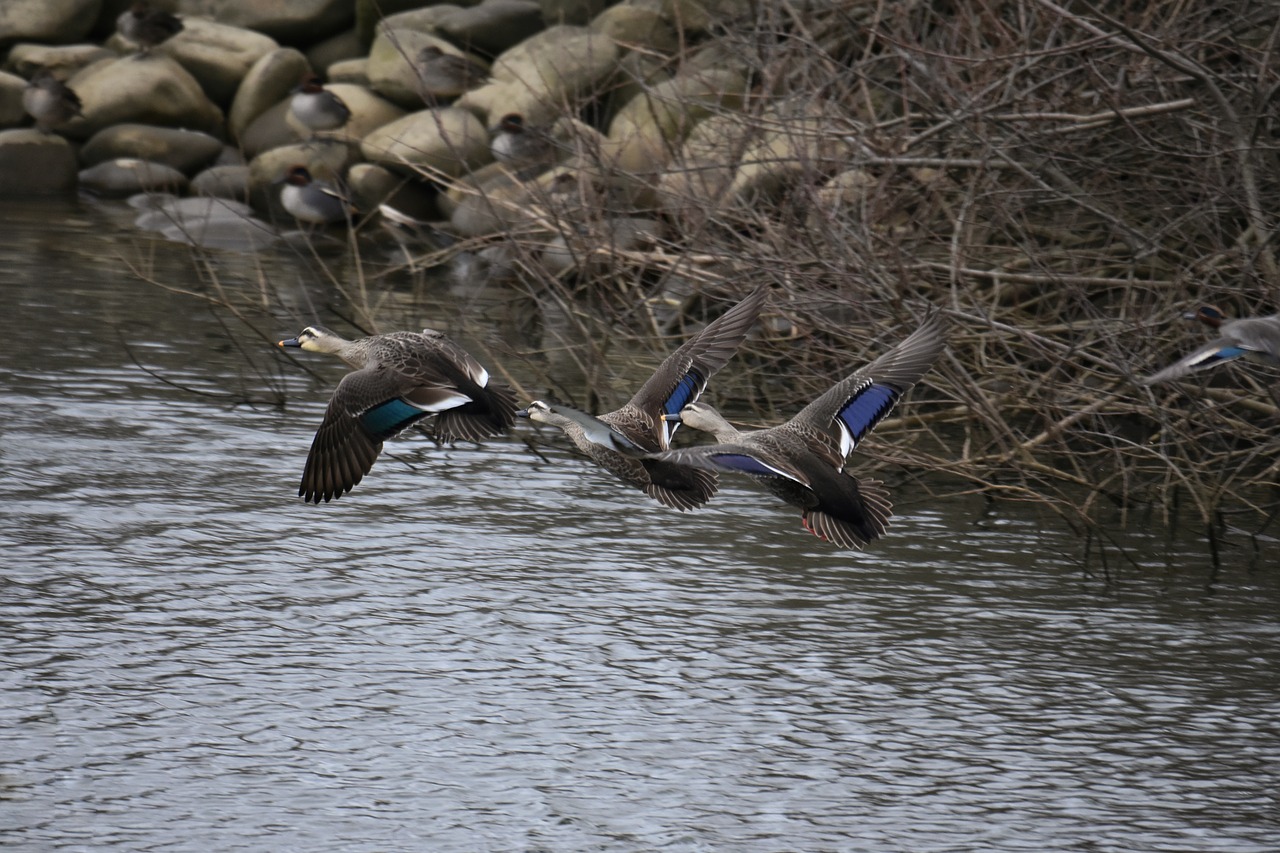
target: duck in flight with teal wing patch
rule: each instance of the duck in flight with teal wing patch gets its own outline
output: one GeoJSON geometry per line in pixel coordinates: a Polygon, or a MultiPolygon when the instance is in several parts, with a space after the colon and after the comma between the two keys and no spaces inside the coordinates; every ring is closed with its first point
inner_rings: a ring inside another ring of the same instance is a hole
{"type": "Polygon", "coordinates": [[[515,396],[509,387],[491,381],[488,371],[465,350],[440,332],[425,328],[421,333],[401,331],[349,341],[321,326],[308,326],[295,338],[280,341],[278,346],[333,354],[355,369],[339,382],[309,451],[298,494],[309,502],[329,501],[348,492],[368,473],[381,450],[382,442],[425,418],[435,415],[434,434],[441,439],[477,441],[506,432],[514,424],[515,396]]]}

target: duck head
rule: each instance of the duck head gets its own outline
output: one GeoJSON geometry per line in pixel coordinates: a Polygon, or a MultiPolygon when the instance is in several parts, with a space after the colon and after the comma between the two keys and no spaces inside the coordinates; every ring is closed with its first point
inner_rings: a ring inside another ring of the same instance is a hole
{"type": "Polygon", "coordinates": [[[331,353],[339,352],[347,342],[342,337],[322,326],[315,325],[304,328],[296,337],[279,341],[277,345],[283,348],[299,348],[305,351],[331,353]]]}

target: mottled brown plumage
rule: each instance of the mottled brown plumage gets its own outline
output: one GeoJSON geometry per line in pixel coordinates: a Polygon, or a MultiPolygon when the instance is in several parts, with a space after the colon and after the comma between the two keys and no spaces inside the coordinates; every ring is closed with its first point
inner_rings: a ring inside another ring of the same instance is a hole
{"type": "Polygon", "coordinates": [[[703,505],[715,493],[718,480],[712,471],[697,470],[660,459],[641,458],[645,454],[666,450],[677,423],[664,421],[662,415],[678,411],[687,403],[697,399],[713,375],[728,362],[756,320],[768,291],[761,286],[669,356],[631,399],[619,409],[596,417],[559,404],[534,401],[524,412],[530,419],[559,427],[580,451],[625,483],[640,490],[666,506],[685,511],[703,505]]]}
{"type": "Polygon", "coordinates": [[[314,439],[299,488],[299,496],[317,503],[340,497],[361,481],[379,455],[383,441],[422,419],[435,414],[434,434],[443,439],[476,441],[506,432],[514,422],[515,402],[512,390],[491,380],[486,369],[452,340],[437,331],[396,332],[349,341],[320,326],[309,326],[295,338],[282,341],[278,345],[334,354],[356,370],[341,379],[314,439]]]}
{"type": "Polygon", "coordinates": [[[698,468],[746,474],[759,480],[781,499],[802,509],[804,526],[816,535],[843,548],[860,548],[884,534],[892,508],[888,492],[879,481],[857,479],[843,470],[848,455],[932,365],[946,346],[940,315],[934,311],[914,333],[889,352],[840,381],[787,422],[769,429],[741,432],[729,424],[712,406],[694,401],[669,418],[713,435],[718,443],[660,453],[652,458],[698,468]]]}

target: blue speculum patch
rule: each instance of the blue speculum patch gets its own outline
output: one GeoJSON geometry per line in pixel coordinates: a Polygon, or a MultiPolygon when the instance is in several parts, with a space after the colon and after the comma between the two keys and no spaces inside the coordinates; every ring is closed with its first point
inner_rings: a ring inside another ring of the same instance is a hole
{"type": "Polygon", "coordinates": [[[784,476],[777,470],[766,465],[754,457],[743,454],[718,453],[710,455],[716,464],[725,468],[745,473],[766,476],[784,476]]]}
{"type": "Polygon", "coordinates": [[[681,380],[665,402],[664,409],[665,414],[674,414],[679,412],[684,406],[698,395],[700,389],[706,382],[697,371],[691,369],[681,380]]]}
{"type": "Polygon", "coordinates": [[[1205,366],[1214,364],[1224,361],[1228,361],[1246,355],[1248,351],[1240,347],[1228,346],[1206,354],[1197,364],[1197,366],[1205,366]]]}
{"type": "Polygon", "coordinates": [[[428,413],[399,399],[395,398],[368,409],[360,417],[360,422],[367,432],[379,439],[390,437],[414,422],[426,416],[428,413]]]}
{"type": "Polygon", "coordinates": [[[899,392],[891,386],[872,383],[858,392],[837,412],[837,417],[849,431],[855,444],[863,438],[887,413],[899,397],[899,392]]]}

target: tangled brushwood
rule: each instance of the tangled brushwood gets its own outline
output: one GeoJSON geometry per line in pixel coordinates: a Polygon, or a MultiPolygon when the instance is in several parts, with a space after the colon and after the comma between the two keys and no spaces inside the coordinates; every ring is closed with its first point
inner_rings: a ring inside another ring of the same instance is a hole
{"type": "MultiPolygon", "coordinates": [[[[1158,386],[1139,382],[1208,339],[1181,316],[1209,303],[1233,318],[1280,311],[1276,232],[1280,224],[1280,6],[1263,2],[1103,4],[1049,0],[994,2],[724,2],[726,8],[755,8],[746,18],[715,20],[668,50],[629,54],[610,90],[579,93],[548,132],[567,155],[536,176],[495,165],[458,178],[426,170],[460,239],[442,250],[407,253],[411,271],[453,267],[506,279],[562,318],[558,337],[506,343],[488,354],[521,391],[565,388],[533,347],[574,351],[589,385],[581,405],[598,411],[616,403],[601,376],[599,350],[625,330],[651,339],[654,360],[759,282],[773,285],[760,337],[749,340],[707,398],[761,423],[777,423],[918,323],[928,303],[942,307],[950,323],[949,350],[866,448],[866,466],[937,474],[925,483],[1044,503],[1086,529],[1118,508],[1156,507],[1170,523],[1215,524],[1229,511],[1240,528],[1263,531],[1280,508],[1280,371],[1239,362],[1158,386]]],[[[361,278],[394,286],[403,267],[361,278]]],[[[370,314],[365,328],[388,325],[370,314]]]]}
{"type": "Polygon", "coordinates": [[[1272,368],[1234,365],[1178,383],[1146,387],[1137,381],[1207,339],[1181,316],[1207,302],[1235,317],[1280,310],[1275,234],[1280,203],[1280,7],[1264,3],[1091,4],[1017,0],[997,3],[768,3],[714,35],[724,55],[748,64],[749,86],[741,100],[703,94],[672,106],[655,85],[653,110],[686,122],[653,157],[653,171],[623,164],[584,134],[574,164],[513,192],[461,184],[506,219],[496,247],[533,291],[634,317],[637,300],[689,306],[688,294],[740,295],[747,281],[776,284],[767,335],[741,363],[751,392],[731,391],[768,422],[787,415],[913,322],[927,301],[945,307],[952,323],[950,350],[870,453],[879,460],[950,473],[998,496],[1047,502],[1080,524],[1094,520],[1101,504],[1187,509],[1209,523],[1223,511],[1247,510],[1260,528],[1277,509],[1273,488],[1280,465],[1280,374],[1272,368]]]}

